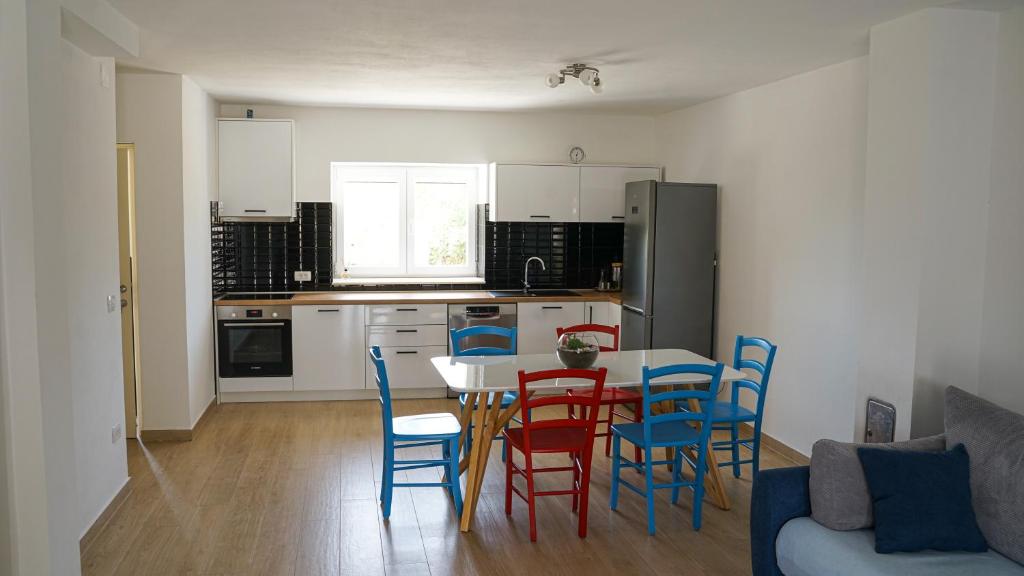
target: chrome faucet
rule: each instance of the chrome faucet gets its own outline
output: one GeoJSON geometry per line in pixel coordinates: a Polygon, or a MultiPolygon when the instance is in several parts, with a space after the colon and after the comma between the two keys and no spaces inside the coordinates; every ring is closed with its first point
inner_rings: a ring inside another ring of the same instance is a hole
{"type": "Polygon", "coordinates": [[[529,293],[530,287],[528,280],[528,275],[530,263],[533,261],[536,261],[540,263],[542,271],[547,270],[544,262],[541,258],[534,256],[526,260],[524,268],[523,291],[525,293],[529,293]]]}

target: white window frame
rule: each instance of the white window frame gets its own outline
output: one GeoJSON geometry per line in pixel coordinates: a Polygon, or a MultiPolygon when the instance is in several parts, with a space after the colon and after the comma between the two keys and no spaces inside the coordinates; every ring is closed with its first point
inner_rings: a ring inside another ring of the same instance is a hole
{"type": "Polygon", "coordinates": [[[487,165],[465,164],[421,164],[358,163],[332,162],[331,167],[331,198],[335,212],[335,270],[337,277],[347,272],[347,276],[354,278],[394,278],[398,279],[419,278],[476,277],[478,273],[477,266],[477,204],[483,201],[486,193],[487,165]],[[344,253],[344,185],[345,181],[372,182],[395,182],[399,184],[400,253],[398,267],[349,267],[346,272],[344,253]],[[440,182],[465,182],[469,188],[466,201],[468,234],[467,243],[467,264],[463,266],[439,267],[413,267],[415,211],[412,198],[416,183],[424,180],[440,182]]]}

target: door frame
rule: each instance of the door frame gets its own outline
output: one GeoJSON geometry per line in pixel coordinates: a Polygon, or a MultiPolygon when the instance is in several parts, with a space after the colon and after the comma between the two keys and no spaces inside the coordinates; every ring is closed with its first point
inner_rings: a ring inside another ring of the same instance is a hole
{"type": "Polygon", "coordinates": [[[134,143],[117,143],[118,169],[117,167],[118,207],[119,275],[121,271],[121,241],[125,232],[122,228],[121,216],[122,202],[126,202],[128,224],[127,237],[129,245],[129,273],[130,289],[126,292],[122,292],[122,308],[131,306],[131,338],[130,347],[122,339],[122,354],[124,381],[125,437],[129,439],[137,439],[142,428],[142,408],[141,365],[139,358],[139,322],[136,211],[135,147],[134,143]],[[129,378],[129,365],[135,378],[129,378]],[[125,165],[122,170],[122,154],[125,158],[125,165]]]}

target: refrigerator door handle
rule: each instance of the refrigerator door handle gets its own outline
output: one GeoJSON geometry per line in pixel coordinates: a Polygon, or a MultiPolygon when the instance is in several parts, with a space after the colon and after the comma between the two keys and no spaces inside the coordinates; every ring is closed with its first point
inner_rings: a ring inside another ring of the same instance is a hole
{"type": "Polygon", "coordinates": [[[622,305],[623,309],[642,316],[645,316],[645,312],[642,310],[638,308],[629,305],[623,304],[622,305]]]}

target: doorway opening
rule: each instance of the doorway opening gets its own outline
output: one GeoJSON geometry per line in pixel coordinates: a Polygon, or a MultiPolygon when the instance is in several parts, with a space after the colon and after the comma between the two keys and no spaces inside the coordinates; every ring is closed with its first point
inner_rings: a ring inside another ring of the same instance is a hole
{"type": "Polygon", "coordinates": [[[142,424],[142,398],[140,366],[138,359],[138,300],[136,294],[137,279],[136,250],[135,171],[135,144],[117,144],[117,163],[119,262],[121,304],[122,350],[124,385],[125,425],[125,436],[129,439],[138,439],[142,424]]]}

